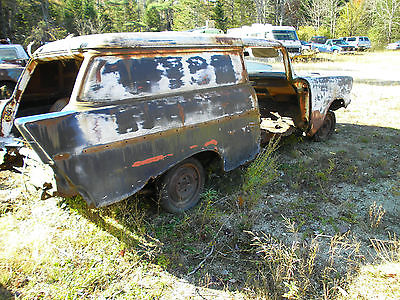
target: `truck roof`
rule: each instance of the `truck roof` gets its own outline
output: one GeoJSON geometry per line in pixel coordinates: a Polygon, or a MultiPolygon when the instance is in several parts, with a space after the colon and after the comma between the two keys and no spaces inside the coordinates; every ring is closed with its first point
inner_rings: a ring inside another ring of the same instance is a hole
{"type": "Polygon", "coordinates": [[[145,32],[141,33],[111,33],[90,35],[74,37],[70,37],[43,45],[33,55],[34,58],[39,60],[52,57],[73,57],[87,51],[105,49],[103,50],[138,48],[165,48],[176,47],[176,48],[189,47],[280,47],[279,43],[262,39],[238,38],[227,35],[214,35],[185,32],[145,32]]]}

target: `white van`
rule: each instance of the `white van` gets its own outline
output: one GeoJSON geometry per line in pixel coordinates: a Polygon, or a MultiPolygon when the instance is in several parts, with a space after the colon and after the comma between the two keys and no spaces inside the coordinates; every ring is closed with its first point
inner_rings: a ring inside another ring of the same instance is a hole
{"type": "Polygon", "coordinates": [[[243,26],[239,28],[233,28],[227,30],[227,35],[240,38],[247,37],[261,38],[271,40],[279,41],[287,50],[291,54],[301,54],[301,43],[297,35],[295,28],[291,26],[274,26],[270,24],[261,24],[257,23],[250,26],[243,26]]]}
{"type": "Polygon", "coordinates": [[[353,46],[356,50],[361,51],[366,50],[371,48],[371,43],[368,37],[364,36],[355,36],[351,37],[346,37],[340,38],[343,40],[349,44],[349,45],[353,46]]]}

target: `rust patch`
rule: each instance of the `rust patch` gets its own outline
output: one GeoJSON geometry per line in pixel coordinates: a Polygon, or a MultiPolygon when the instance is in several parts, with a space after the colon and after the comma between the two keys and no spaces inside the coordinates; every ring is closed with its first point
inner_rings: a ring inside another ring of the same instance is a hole
{"type": "Polygon", "coordinates": [[[7,122],[11,122],[12,120],[15,104],[14,101],[10,101],[5,107],[3,111],[3,114],[2,119],[6,121],[7,122]]]}
{"type": "Polygon", "coordinates": [[[205,148],[206,147],[210,145],[215,145],[215,146],[219,143],[214,139],[213,139],[209,141],[204,144],[205,148]]]}
{"type": "Polygon", "coordinates": [[[184,124],[185,118],[184,114],[184,110],[181,104],[179,102],[178,104],[179,114],[181,118],[182,124],[183,126],[184,124]]]}
{"type": "Polygon", "coordinates": [[[27,70],[30,75],[32,75],[33,72],[37,64],[37,62],[35,61],[33,61],[27,65],[27,70]]]}
{"type": "Polygon", "coordinates": [[[15,99],[19,100],[22,94],[22,90],[18,89],[17,88],[15,99]]]}
{"type": "Polygon", "coordinates": [[[233,45],[239,41],[239,39],[238,38],[230,37],[224,37],[219,36],[215,37],[215,39],[216,43],[221,44],[233,45]]]}
{"type": "Polygon", "coordinates": [[[146,160],[141,161],[137,161],[131,166],[133,167],[137,167],[148,164],[162,160],[168,157],[173,156],[173,154],[168,154],[164,155],[161,155],[146,159],[146,160]]]}
{"type": "Polygon", "coordinates": [[[60,153],[62,154],[58,154],[53,156],[53,160],[58,161],[69,159],[71,155],[68,153],[60,153]]]}
{"type": "Polygon", "coordinates": [[[322,125],[324,121],[324,115],[319,112],[321,111],[316,110],[312,112],[311,117],[311,121],[310,119],[311,126],[310,130],[307,134],[310,136],[314,135],[322,125]]]}

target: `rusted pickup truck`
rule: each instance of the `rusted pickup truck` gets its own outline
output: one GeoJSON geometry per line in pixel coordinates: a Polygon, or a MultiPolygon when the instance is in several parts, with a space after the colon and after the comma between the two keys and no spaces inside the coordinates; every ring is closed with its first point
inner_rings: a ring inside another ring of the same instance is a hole
{"type": "Polygon", "coordinates": [[[8,136],[14,124],[42,160],[53,168],[59,193],[66,196],[80,193],[90,206],[101,207],[121,200],[139,191],[150,181],[156,181],[160,186],[161,204],[169,212],[181,212],[194,206],[198,202],[205,179],[204,168],[212,161],[218,161],[225,171],[231,170],[253,159],[258,154],[265,131],[285,131],[295,128],[310,136],[327,137],[335,128],[334,110],[348,105],[352,81],[351,77],[295,77],[287,52],[279,42],[253,39],[245,39],[171,32],[167,33],[128,33],[95,35],[69,38],[44,45],[35,52],[22,75],[12,97],[1,104],[1,136],[8,136]]]}

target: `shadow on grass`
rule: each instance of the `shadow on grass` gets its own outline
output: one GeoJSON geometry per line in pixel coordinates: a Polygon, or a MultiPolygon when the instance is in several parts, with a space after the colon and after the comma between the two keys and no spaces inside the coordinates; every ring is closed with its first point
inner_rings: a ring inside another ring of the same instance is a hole
{"type": "MultiPolygon", "coordinates": [[[[198,206],[185,214],[174,215],[160,211],[154,198],[135,196],[121,202],[102,209],[88,209],[80,197],[66,200],[67,204],[93,223],[114,236],[126,245],[128,251],[133,251],[145,257],[151,262],[160,266],[176,277],[185,279],[194,284],[210,288],[240,290],[249,286],[254,290],[258,289],[257,282],[261,276],[271,276],[263,273],[261,259],[252,244],[252,236],[246,231],[253,231],[255,222],[264,222],[267,228],[271,220],[263,216],[259,211],[242,207],[237,196],[242,182],[243,167],[224,174],[210,174],[202,201],[198,206]]],[[[398,176],[400,162],[399,158],[400,130],[388,128],[347,124],[337,124],[337,133],[333,135],[332,139],[325,142],[317,143],[310,141],[299,142],[299,138],[291,137],[284,140],[278,152],[280,156],[303,163],[300,157],[290,157],[294,151],[312,156],[313,152],[319,155],[306,170],[308,180],[323,180],[325,185],[333,187],[342,180],[350,182],[349,178],[341,177],[342,169],[337,170],[331,175],[326,173],[327,155],[336,154],[337,168],[341,168],[356,179],[358,184],[374,179],[387,176],[398,176]],[[373,162],[362,156],[364,149],[368,149],[369,153],[383,153],[381,161],[373,162]],[[355,164],[362,159],[369,170],[361,167],[348,170],[348,164],[355,164]],[[375,177],[363,178],[367,172],[375,177]],[[330,177],[324,180],[323,175],[330,177]]],[[[285,189],[285,193],[290,193],[294,178],[288,172],[282,180],[288,185],[271,186],[276,193],[285,189]]],[[[279,216],[284,215],[292,209],[288,207],[277,207],[274,215],[279,216]]],[[[301,173],[297,174],[300,186],[306,177],[301,173]]],[[[320,187],[310,184],[309,192],[320,187]]],[[[260,205],[267,201],[260,198],[260,205]]],[[[275,234],[273,230],[267,234],[275,234]]]]}
{"type": "Polygon", "coordinates": [[[0,284],[0,299],[6,300],[13,299],[14,299],[15,295],[10,291],[5,288],[0,284]]]}

